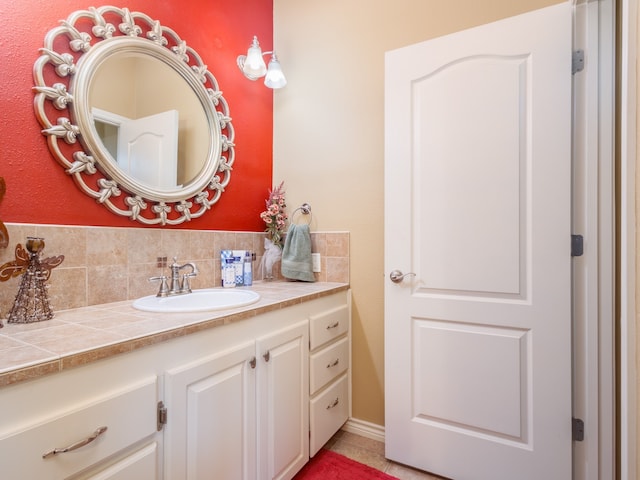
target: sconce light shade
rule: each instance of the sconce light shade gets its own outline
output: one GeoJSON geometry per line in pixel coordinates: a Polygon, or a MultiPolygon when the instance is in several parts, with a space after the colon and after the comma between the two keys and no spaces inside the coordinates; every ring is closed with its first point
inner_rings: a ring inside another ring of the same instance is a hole
{"type": "Polygon", "coordinates": [[[253,40],[248,50],[247,55],[241,55],[237,57],[237,65],[246,78],[254,81],[261,77],[265,77],[264,83],[268,88],[276,89],[284,87],[287,83],[280,64],[274,52],[262,52],[256,35],[253,40]],[[268,54],[272,54],[268,69],[262,56],[268,54]]]}
{"type": "Polygon", "coordinates": [[[287,83],[286,79],[282,71],[281,66],[274,52],[269,63],[265,78],[264,84],[268,87],[274,89],[278,89],[284,87],[287,83]]]}
{"type": "Polygon", "coordinates": [[[263,55],[256,35],[254,37],[252,43],[247,52],[242,69],[243,73],[249,78],[253,80],[260,78],[266,74],[267,68],[262,55],[263,55]]]}

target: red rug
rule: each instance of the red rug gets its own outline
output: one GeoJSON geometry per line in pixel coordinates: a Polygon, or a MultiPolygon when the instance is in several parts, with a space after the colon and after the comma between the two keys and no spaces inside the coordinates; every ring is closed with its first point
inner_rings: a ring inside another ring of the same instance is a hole
{"type": "Polygon", "coordinates": [[[371,480],[375,479],[384,480],[398,480],[398,479],[368,466],[357,462],[337,453],[322,448],[303,468],[294,478],[294,480],[371,480]]]}

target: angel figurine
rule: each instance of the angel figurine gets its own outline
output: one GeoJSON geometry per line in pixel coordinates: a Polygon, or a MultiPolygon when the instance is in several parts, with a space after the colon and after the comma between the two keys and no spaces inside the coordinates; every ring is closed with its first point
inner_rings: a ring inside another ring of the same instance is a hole
{"type": "Polygon", "coordinates": [[[29,323],[47,320],[54,316],[49,301],[46,282],[50,277],[52,269],[60,265],[64,259],[63,255],[41,259],[40,256],[45,244],[43,238],[35,237],[27,237],[26,250],[18,243],[15,250],[15,260],[6,263],[0,267],[0,281],[5,281],[13,277],[23,274],[14,303],[7,317],[8,323],[29,323]]]}

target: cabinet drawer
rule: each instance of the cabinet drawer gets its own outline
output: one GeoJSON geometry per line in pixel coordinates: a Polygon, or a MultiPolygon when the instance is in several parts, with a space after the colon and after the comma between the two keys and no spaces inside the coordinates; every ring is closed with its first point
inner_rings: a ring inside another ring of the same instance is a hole
{"type": "Polygon", "coordinates": [[[347,332],[349,327],[349,310],[347,305],[346,305],[321,313],[310,318],[310,349],[312,350],[332,340],[337,338],[347,332]]]}
{"type": "Polygon", "coordinates": [[[310,394],[314,394],[319,389],[345,371],[349,366],[349,345],[348,338],[346,337],[311,355],[310,362],[310,394]]]}
{"type": "Polygon", "coordinates": [[[0,463],[3,467],[2,477],[13,480],[32,478],[46,479],[63,478],[93,465],[142,439],[155,433],[157,429],[157,394],[156,377],[144,382],[99,398],[94,402],[81,405],[33,425],[26,425],[23,429],[9,433],[0,439],[0,463]],[[105,431],[97,436],[93,441],[64,453],[51,454],[45,459],[43,454],[74,445],[95,435],[100,427],[107,427],[105,431]]]}
{"type": "Polygon", "coordinates": [[[310,401],[310,456],[313,456],[341,427],[347,421],[349,412],[348,403],[348,384],[347,375],[345,374],[337,380],[326,390],[310,401]]]}
{"type": "Polygon", "coordinates": [[[98,470],[87,473],[77,478],[75,476],[72,480],[153,480],[159,478],[157,470],[159,451],[157,442],[153,442],[136,451],[98,470]]]}

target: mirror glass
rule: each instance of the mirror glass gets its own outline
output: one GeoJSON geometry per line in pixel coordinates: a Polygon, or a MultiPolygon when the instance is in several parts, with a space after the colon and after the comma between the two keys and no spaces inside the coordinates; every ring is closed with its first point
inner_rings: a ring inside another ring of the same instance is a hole
{"type": "Polygon", "coordinates": [[[176,225],[208,213],[228,185],[234,158],[234,134],[228,107],[216,80],[198,54],[172,30],[142,13],[110,6],[103,6],[74,12],[46,35],[41,54],[34,66],[35,111],[54,157],[85,193],[115,213],[146,224],[176,225]]]}
{"type": "Polygon", "coordinates": [[[208,138],[208,125],[203,106],[191,88],[175,70],[160,60],[145,54],[123,54],[111,56],[96,69],[89,88],[89,105],[97,133],[115,163],[136,180],[161,190],[178,188],[193,181],[202,170],[207,156],[207,142],[199,140],[208,138]]]}

